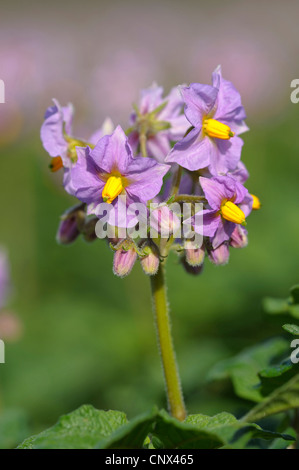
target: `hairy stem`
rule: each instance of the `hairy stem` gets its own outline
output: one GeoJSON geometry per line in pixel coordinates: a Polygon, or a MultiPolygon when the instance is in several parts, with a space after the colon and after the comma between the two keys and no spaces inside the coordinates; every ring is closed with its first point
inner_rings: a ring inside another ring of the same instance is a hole
{"type": "Polygon", "coordinates": [[[175,196],[178,194],[181,180],[182,174],[182,167],[180,166],[178,166],[177,170],[174,176],[171,190],[170,195],[171,196],[175,196]]]}
{"type": "Polygon", "coordinates": [[[146,133],[145,132],[141,132],[139,137],[140,147],[141,154],[143,157],[147,157],[147,149],[146,145],[147,141],[146,133]]]}
{"type": "Polygon", "coordinates": [[[151,282],[152,294],[158,341],[160,350],[166,386],[168,404],[171,415],[181,421],[185,420],[186,414],[178,370],[173,345],[168,307],[164,274],[164,266],[160,265],[157,275],[151,276],[151,282]]]}

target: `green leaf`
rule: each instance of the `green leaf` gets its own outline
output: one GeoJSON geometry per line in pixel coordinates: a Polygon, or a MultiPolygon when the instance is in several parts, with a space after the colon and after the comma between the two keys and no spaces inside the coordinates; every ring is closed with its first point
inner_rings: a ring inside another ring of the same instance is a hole
{"type": "Polygon", "coordinates": [[[273,439],[277,438],[289,440],[293,440],[292,436],[266,431],[255,424],[240,423],[233,415],[226,413],[221,413],[213,417],[202,415],[191,415],[182,423],[169,416],[166,412],[160,412],[158,420],[153,432],[156,437],[164,444],[164,448],[171,449],[175,448],[186,449],[213,449],[222,447],[229,448],[244,448],[251,439],[273,439]]]}
{"type": "Polygon", "coordinates": [[[275,358],[279,358],[284,354],[289,353],[289,344],[287,340],[282,338],[275,338],[261,344],[246,349],[233,358],[222,361],[212,368],[208,376],[208,380],[220,380],[229,378],[233,384],[235,392],[239,397],[256,402],[261,402],[264,398],[259,387],[260,381],[259,372],[271,364],[275,358]]]}
{"type": "Polygon", "coordinates": [[[290,289],[290,293],[292,300],[293,304],[299,304],[299,285],[295,285],[290,289]]]}
{"type": "Polygon", "coordinates": [[[18,449],[127,449],[150,448],[177,448],[200,449],[218,448],[223,446],[233,448],[243,448],[253,438],[270,439],[280,438],[293,441],[292,437],[282,434],[265,431],[255,424],[240,422],[233,416],[227,413],[222,413],[213,417],[202,415],[190,415],[183,423],[171,417],[164,411],[159,412],[157,408],[143,414],[128,422],[124,413],[117,411],[99,411],[89,405],[85,405],[72,413],[61,417],[56,425],[38,435],[25,440],[18,449]]]}
{"type": "Polygon", "coordinates": [[[286,299],[264,298],[263,305],[266,312],[272,314],[289,314],[295,318],[299,319],[299,285],[294,285],[290,290],[290,296],[286,299]]]}
{"type": "Polygon", "coordinates": [[[155,406],[151,411],[138,416],[125,425],[120,427],[116,432],[112,433],[108,439],[102,440],[95,445],[94,448],[99,449],[129,449],[142,448],[143,444],[146,439],[147,435],[150,433],[158,415],[158,410],[155,406]]]}
{"type": "Polygon", "coordinates": [[[89,405],[84,405],[77,410],[67,415],[62,416],[56,425],[38,435],[25,440],[19,447],[21,449],[93,449],[99,442],[103,442],[106,438],[110,437],[113,432],[128,422],[125,414],[117,411],[100,411],[89,405]]]}
{"type": "Polygon", "coordinates": [[[282,412],[299,407],[299,372],[298,365],[285,364],[283,367],[278,366],[275,373],[275,369],[261,372],[261,393],[268,393],[271,388],[276,387],[264,400],[253,408],[241,421],[251,422],[258,421],[266,417],[282,412]]]}
{"type": "Polygon", "coordinates": [[[290,333],[291,334],[295,336],[298,336],[299,334],[299,326],[292,324],[285,324],[284,326],[283,324],[283,329],[290,333]]]}
{"type": "MultiPolygon", "coordinates": [[[[290,446],[290,442],[287,441],[280,438],[276,439],[275,439],[268,448],[269,449],[274,449],[278,450],[281,449],[285,449],[290,446]]],[[[284,433],[292,437],[293,437],[294,441],[295,441],[297,437],[296,432],[293,428],[290,427],[285,430],[284,429],[284,433]]]]}
{"type": "Polygon", "coordinates": [[[288,301],[285,299],[279,299],[267,297],[263,299],[263,306],[265,311],[270,314],[286,314],[288,313],[289,305],[288,301]]]}

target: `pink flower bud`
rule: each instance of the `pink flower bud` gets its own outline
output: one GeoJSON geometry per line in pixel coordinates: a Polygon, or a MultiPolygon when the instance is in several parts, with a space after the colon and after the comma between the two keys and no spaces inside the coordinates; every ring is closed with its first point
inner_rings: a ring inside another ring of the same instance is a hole
{"type": "Polygon", "coordinates": [[[144,257],[141,258],[140,261],[142,268],[145,274],[150,275],[154,275],[157,273],[159,266],[160,261],[158,248],[153,244],[145,246],[145,251],[149,254],[144,257]]]}
{"type": "Polygon", "coordinates": [[[228,244],[224,243],[218,247],[217,248],[212,250],[208,253],[210,261],[215,264],[218,265],[226,265],[229,259],[229,249],[228,244]]]}
{"type": "Polygon", "coordinates": [[[248,242],[247,234],[247,230],[242,227],[243,226],[237,225],[234,230],[231,236],[230,243],[231,246],[235,248],[243,248],[247,246],[248,242]]]}
{"type": "Polygon", "coordinates": [[[187,240],[185,243],[185,257],[186,261],[189,265],[194,267],[203,265],[205,254],[205,249],[203,244],[199,249],[192,241],[187,240]]]}
{"type": "Polygon", "coordinates": [[[151,211],[150,219],[150,223],[151,227],[155,231],[163,238],[167,238],[180,229],[180,223],[179,219],[175,213],[169,209],[168,205],[163,205],[156,208],[151,211]]]}
{"type": "Polygon", "coordinates": [[[131,271],[134,265],[137,258],[137,254],[134,248],[130,248],[130,249],[126,251],[122,249],[117,250],[114,255],[113,266],[113,270],[114,274],[120,277],[124,277],[128,275],[131,271]]]}

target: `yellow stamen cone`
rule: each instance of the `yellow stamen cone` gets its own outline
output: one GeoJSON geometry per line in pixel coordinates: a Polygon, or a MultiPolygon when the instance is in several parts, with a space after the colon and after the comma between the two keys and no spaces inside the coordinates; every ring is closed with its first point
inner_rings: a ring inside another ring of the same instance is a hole
{"type": "Polygon", "coordinates": [[[222,205],[220,211],[221,214],[223,218],[227,220],[237,224],[246,225],[245,216],[244,212],[236,205],[233,202],[229,201],[225,201],[222,205]]]}
{"type": "Polygon", "coordinates": [[[217,138],[225,140],[229,139],[235,135],[235,133],[231,131],[230,127],[216,120],[212,119],[206,119],[203,124],[203,129],[206,135],[213,138],[217,138]]]}
{"type": "Polygon", "coordinates": [[[253,199],[252,211],[253,210],[259,210],[261,207],[261,203],[258,197],[252,194],[251,195],[253,199]]]}
{"type": "Polygon", "coordinates": [[[105,202],[109,203],[109,204],[113,202],[113,201],[122,191],[123,190],[122,181],[121,177],[111,176],[110,176],[107,181],[102,192],[102,197],[104,201],[105,202]]]}

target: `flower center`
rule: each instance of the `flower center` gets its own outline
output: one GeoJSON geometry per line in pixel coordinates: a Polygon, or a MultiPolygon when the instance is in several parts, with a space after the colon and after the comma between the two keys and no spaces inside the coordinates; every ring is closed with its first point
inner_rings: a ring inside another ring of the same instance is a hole
{"type": "Polygon", "coordinates": [[[259,210],[261,207],[261,203],[258,197],[252,194],[251,195],[253,199],[252,211],[253,210],[259,210]]]}
{"type": "Polygon", "coordinates": [[[212,119],[205,119],[203,122],[203,127],[204,133],[210,137],[215,138],[224,139],[222,140],[227,140],[234,136],[236,134],[235,133],[231,131],[230,127],[216,120],[212,119]]]}
{"type": "Polygon", "coordinates": [[[102,194],[103,201],[109,203],[109,204],[113,202],[113,201],[123,190],[122,178],[117,176],[110,176],[107,181],[103,189],[102,194]]]}
{"type": "Polygon", "coordinates": [[[221,203],[220,213],[224,219],[237,224],[246,225],[245,216],[244,212],[235,204],[231,201],[226,199],[221,203]]]}

